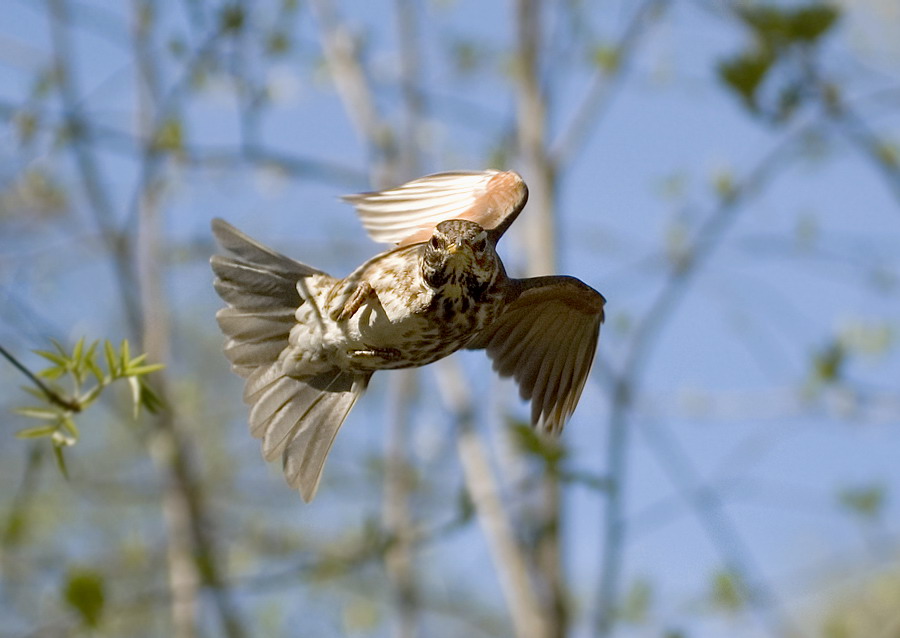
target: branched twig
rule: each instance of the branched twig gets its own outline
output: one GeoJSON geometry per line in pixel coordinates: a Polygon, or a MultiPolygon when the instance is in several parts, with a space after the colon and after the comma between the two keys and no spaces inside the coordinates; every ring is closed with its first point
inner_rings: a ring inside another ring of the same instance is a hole
{"type": "Polygon", "coordinates": [[[51,402],[59,407],[76,413],[81,411],[82,405],[74,399],[65,398],[48,386],[38,377],[33,373],[4,347],[0,344],[0,355],[7,359],[10,363],[27,377],[46,397],[51,402]]]}
{"type": "Polygon", "coordinates": [[[311,5],[319,23],[323,49],[331,75],[352,124],[373,155],[374,185],[383,186],[396,179],[397,146],[393,132],[378,112],[374,95],[359,57],[354,37],[346,26],[340,20],[335,10],[332,0],[312,0],[311,5]]]}
{"type": "MultiPolygon", "coordinates": [[[[621,574],[625,533],[623,488],[627,470],[626,459],[627,454],[629,413],[644,369],[654,346],[702,264],[720,243],[743,204],[769,180],[806,131],[805,127],[787,136],[750,171],[744,180],[722,192],[717,206],[706,218],[690,246],[673,265],[665,284],[635,329],[623,367],[614,383],[613,402],[609,420],[606,462],[611,479],[604,517],[604,535],[600,581],[597,596],[594,626],[599,637],[609,636],[614,628],[621,574]]],[[[760,577],[745,579],[754,582],[763,582],[760,577]]],[[[698,513],[702,516],[707,512],[702,510],[698,513]]],[[[731,551],[726,547],[721,547],[726,552],[731,551]]]]}
{"type": "Polygon", "coordinates": [[[627,75],[632,61],[651,20],[657,17],[672,0],[644,0],[643,4],[638,8],[612,52],[613,60],[610,68],[602,68],[599,64],[587,93],[576,109],[575,113],[555,143],[550,154],[554,165],[558,168],[571,161],[579,149],[584,147],[590,136],[591,129],[595,128],[612,103],[612,99],[616,94],[615,90],[627,75]]]}
{"type": "Polygon", "coordinates": [[[138,286],[136,274],[129,257],[131,249],[127,238],[115,232],[115,216],[114,207],[105,189],[99,166],[88,145],[92,136],[91,124],[83,117],[79,104],[79,97],[73,74],[72,49],[68,33],[69,23],[69,12],[66,0],[47,0],[49,9],[54,72],[66,117],[67,128],[71,137],[70,142],[89,203],[94,216],[95,224],[113,256],[113,269],[131,335],[136,336],[142,332],[142,322],[137,295],[138,286]]]}
{"type": "MultiPolygon", "coordinates": [[[[245,632],[240,614],[234,603],[224,574],[208,507],[192,454],[193,448],[176,413],[164,410],[158,417],[151,448],[154,458],[168,478],[163,497],[163,503],[169,534],[170,583],[174,591],[183,592],[172,597],[172,612],[176,635],[188,637],[196,635],[198,619],[195,607],[200,585],[209,588],[224,634],[232,638],[241,638],[245,632]]],[[[141,131],[152,142],[142,148],[140,174],[133,198],[138,225],[140,251],[134,256],[141,281],[144,347],[157,360],[167,359],[170,350],[169,315],[159,267],[162,248],[161,233],[161,205],[156,181],[166,156],[155,142],[155,138],[178,104],[192,68],[203,60],[225,27],[220,24],[195,53],[180,81],[160,100],[159,74],[151,48],[153,19],[148,5],[143,1],[136,4],[134,54],[140,78],[137,101],[141,131]]],[[[162,377],[158,380],[162,396],[168,393],[167,378],[162,377]]]]}

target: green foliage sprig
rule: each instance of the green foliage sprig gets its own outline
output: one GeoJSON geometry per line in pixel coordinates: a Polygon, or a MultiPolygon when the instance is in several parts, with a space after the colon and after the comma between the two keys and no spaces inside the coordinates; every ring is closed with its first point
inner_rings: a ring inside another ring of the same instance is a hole
{"type": "Polygon", "coordinates": [[[783,122],[790,118],[807,98],[816,92],[810,84],[815,78],[810,77],[812,52],[835,26],[841,15],[838,6],[825,2],[814,2],[797,6],[784,6],[773,4],[757,4],[736,8],[735,15],[752,36],[751,41],[744,50],[721,61],[718,70],[720,80],[738,96],[751,113],[774,122],[783,122]],[[762,87],[777,69],[781,78],[772,88],[773,95],[768,104],[763,104],[762,87]]]}
{"type": "Polygon", "coordinates": [[[59,342],[52,341],[54,350],[39,350],[34,352],[52,364],[34,375],[3,348],[2,354],[31,380],[33,386],[23,386],[23,390],[40,400],[40,404],[15,409],[18,414],[41,421],[42,425],[21,429],[16,435],[22,439],[50,438],[59,469],[67,476],[63,449],[77,443],[80,434],[74,417],[96,402],[106,388],[119,381],[126,381],[130,389],[134,418],[138,418],[141,407],[155,414],[162,406],[162,400],[147,384],[146,375],[163,368],[164,364],[146,364],[146,353],[132,358],[129,342],[124,339],[117,350],[110,341],[95,341],[86,346],[85,339],[81,337],[69,353],[59,342]],[[69,390],[64,389],[61,384],[68,384],[69,390]]]}

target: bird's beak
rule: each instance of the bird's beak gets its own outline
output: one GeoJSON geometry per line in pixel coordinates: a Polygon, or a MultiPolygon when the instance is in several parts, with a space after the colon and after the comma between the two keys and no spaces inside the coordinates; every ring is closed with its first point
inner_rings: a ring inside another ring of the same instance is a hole
{"type": "Polygon", "coordinates": [[[455,243],[448,244],[446,248],[447,252],[452,255],[456,253],[459,249],[461,246],[461,244],[454,242],[455,243]]]}

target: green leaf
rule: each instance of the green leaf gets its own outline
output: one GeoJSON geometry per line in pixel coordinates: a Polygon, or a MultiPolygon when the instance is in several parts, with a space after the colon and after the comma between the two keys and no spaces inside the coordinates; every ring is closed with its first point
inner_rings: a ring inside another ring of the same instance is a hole
{"type": "Polygon", "coordinates": [[[769,41],[785,38],[790,30],[790,18],[788,10],[773,5],[759,4],[740,7],[737,14],[761,39],[769,41]]]}
{"type": "Polygon", "coordinates": [[[165,407],[165,403],[158,393],[147,384],[144,379],[140,379],[139,381],[141,388],[141,403],[143,407],[153,414],[157,413],[165,407]]]}
{"type": "Polygon", "coordinates": [[[31,418],[50,420],[54,420],[60,417],[60,413],[58,409],[41,407],[24,407],[14,409],[15,413],[31,418]]]}
{"type": "Polygon", "coordinates": [[[879,161],[891,169],[895,169],[900,167],[900,149],[897,144],[887,141],[876,141],[874,150],[879,161]]]}
{"type": "Polygon", "coordinates": [[[126,370],[131,360],[130,355],[130,345],[127,339],[123,339],[121,343],[119,356],[120,360],[120,370],[126,370]]]}
{"type": "Polygon", "coordinates": [[[87,360],[87,365],[90,371],[94,376],[96,380],[100,386],[106,385],[106,381],[105,376],[96,361],[96,357],[92,354],[91,358],[87,360]]]}
{"type": "Polygon", "coordinates": [[[146,375],[151,373],[165,368],[165,364],[151,364],[147,365],[139,366],[132,368],[127,371],[128,376],[141,376],[146,375]]]}
{"type": "Polygon", "coordinates": [[[84,354],[84,358],[86,362],[95,358],[98,345],[99,345],[99,341],[93,341],[84,354]]]}
{"type": "Polygon", "coordinates": [[[758,111],[757,92],[776,58],[771,53],[760,51],[753,52],[745,52],[720,62],[718,66],[718,74],[721,81],[738,95],[749,109],[753,111],[758,111]]]}
{"type": "Polygon", "coordinates": [[[52,447],[54,454],[54,458],[58,468],[65,479],[69,480],[69,475],[65,459],[62,445],[54,444],[52,447]]]}
{"type": "Polygon", "coordinates": [[[795,9],[790,19],[790,34],[793,39],[809,43],[815,42],[832,29],[840,16],[840,12],[838,6],[827,4],[812,4],[795,9]]]}
{"type": "Polygon", "coordinates": [[[710,598],[715,608],[734,614],[744,608],[746,601],[747,588],[738,574],[730,570],[723,570],[715,573],[713,577],[710,598]]]}
{"type": "Polygon", "coordinates": [[[170,118],[161,123],[154,136],[153,143],[154,150],[163,151],[176,152],[184,149],[184,141],[183,128],[181,120],[174,118],[170,118]]]}
{"type": "Polygon", "coordinates": [[[71,359],[76,363],[81,360],[84,348],[84,337],[81,337],[76,343],[72,353],[71,359]]]}
{"type": "Polygon", "coordinates": [[[21,430],[16,433],[16,437],[21,439],[40,438],[50,436],[56,431],[57,427],[55,424],[51,426],[40,426],[21,430]]]}
{"type": "Polygon", "coordinates": [[[886,501],[887,491],[884,485],[876,484],[872,485],[843,488],[838,494],[838,502],[851,513],[862,519],[871,521],[879,518],[883,512],[886,501]]]}
{"type": "Polygon", "coordinates": [[[625,596],[621,603],[618,611],[618,615],[624,623],[635,624],[641,624],[647,621],[653,598],[653,593],[651,584],[646,579],[639,579],[634,582],[625,596]]]}
{"type": "Polygon", "coordinates": [[[601,44],[594,47],[592,54],[592,60],[593,64],[607,75],[611,75],[617,71],[621,63],[621,55],[618,47],[606,44],[601,44]]]}
{"type": "Polygon", "coordinates": [[[52,380],[58,378],[63,375],[68,371],[66,367],[60,366],[54,366],[37,372],[37,376],[43,378],[52,380]]]}
{"type": "Polygon", "coordinates": [[[488,56],[480,43],[474,40],[460,38],[451,44],[451,56],[455,71],[460,74],[470,74],[478,70],[484,63],[488,56]]]}
{"type": "Polygon", "coordinates": [[[39,128],[40,122],[38,116],[33,111],[23,110],[16,114],[15,119],[16,130],[19,136],[20,143],[26,145],[33,140],[39,128]]]}
{"type": "Polygon", "coordinates": [[[97,571],[87,568],[77,568],[70,571],[63,588],[63,596],[65,601],[79,616],[84,626],[92,628],[98,627],[102,619],[105,601],[105,590],[103,576],[97,571]]]}
{"type": "Polygon", "coordinates": [[[221,29],[224,33],[235,32],[239,32],[243,28],[245,21],[245,13],[243,8],[236,4],[224,6],[220,15],[220,25],[221,29]]]}
{"type": "Polygon", "coordinates": [[[840,379],[843,366],[846,360],[846,351],[843,345],[839,342],[835,341],[818,353],[814,355],[813,363],[813,367],[816,378],[827,383],[838,381],[840,379]]]}
{"type": "Polygon", "coordinates": [[[34,353],[56,364],[61,367],[66,368],[70,365],[70,360],[63,353],[62,355],[48,351],[40,350],[35,350],[34,353]]]}
{"type": "Polygon", "coordinates": [[[63,428],[76,440],[80,437],[80,433],[76,425],[73,420],[69,417],[63,417],[60,422],[63,428]]]}
{"type": "Polygon", "coordinates": [[[104,353],[108,369],[113,380],[119,376],[119,372],[118,361],[115,349],[110,341],[106,340],[104,343],[104,353]]]}
{"type": "Polygon", "coordinates": [[[27,386],[20,386],[21,390],[29,394],[43,402],[47,402],[47,397],[45,393],[40,389],[35,387],[27,386]]]}
{"type": "Polygon", "coordinates": [[[140,365],[147,357],[147,353],[140,355],[129,361],[125,369],[126,374],[134,367],[140,365]]]}
{"type": "Polygon", "coordinates": [[[521,422],[513,422],[510,427],[513,440],[519,449],[529,455],[542,460],[546,464],[548,471],[555,472],[559,465],[566,455],[566,451],[558,440],[542,435],[529,425],[521,422]]]}
{"type": "Polygon", "coordinates": [[[291,40],[289,34],[283,31],[277,30],[272,32],[267,36],[265,45],[267,53],[274,56],[287,54],[291,47],[291,40]]]}
{"type": "Polygon", "coordinates": [[[65,348],[55,339],[49,339],[53,345],[61,356],[68,360],[69,360],[69,356],[65,348]]]}

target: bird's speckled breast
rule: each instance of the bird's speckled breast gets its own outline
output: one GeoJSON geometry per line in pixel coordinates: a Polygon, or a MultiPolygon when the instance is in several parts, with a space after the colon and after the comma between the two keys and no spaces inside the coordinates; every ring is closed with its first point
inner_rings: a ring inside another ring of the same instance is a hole
{"type": "Polygon", "coordinates": [[[415,367],[434,362],[462,348],[483,328],[495,319],[503,309],[504,298],[497,281],[499,273],[495,268],[486,279],[475,277],[450,278],[437,289],[428,286],[421,275],[421,246],[410,246],[383,254],[366,263],[345,279],[340,281],[309,278],[310,300],[298,309],[295,344],[307,352],[294,351],[300,357],[330,362],[346,369],[369,370],[415,367]],[[329,317],[333,310],[341,307],[359,282],[368,282],[375,292],[348,321],[337,323],[329,317]]]}

